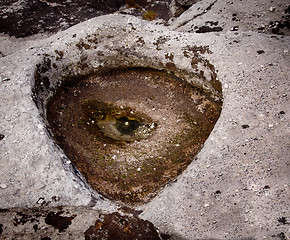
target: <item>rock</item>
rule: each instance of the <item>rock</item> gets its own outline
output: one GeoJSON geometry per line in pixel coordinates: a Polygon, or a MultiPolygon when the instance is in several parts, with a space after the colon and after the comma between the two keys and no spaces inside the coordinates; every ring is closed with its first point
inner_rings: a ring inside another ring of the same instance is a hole
{"type": "Polygon", "coordinates": [[[7,184],[0,184],[0,188],[5,189],[8,187],[7,184]]]}
{"type": "Polygon", "coordinates": [[[177,3],[183,6],[190,6],[202,0],[176,0],[177,3]]]}
{"type": "Polygon", "coordinates": [[[275,11],[275,7],[270,7],[269,10],[270,12],[274,12],[275,11]]]}

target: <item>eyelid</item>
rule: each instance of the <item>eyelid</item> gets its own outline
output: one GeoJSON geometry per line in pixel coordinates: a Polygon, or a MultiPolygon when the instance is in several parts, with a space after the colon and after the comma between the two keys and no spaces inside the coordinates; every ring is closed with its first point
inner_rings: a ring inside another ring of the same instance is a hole
{"type": "Polygon", "coordinates": [[[151,123],[147,124],[139,123],[138,126],[134,127],[131,132],[128,129],[128,133],[120,131],[120,127],[118,127],[118,123],[117,119],[114,121],[101,121],[97,122],[97,124],[100,129],[104,134],[106,136],[111,138],[115,140],[132,141],[144,139],[148,138],[151,134],[153,130],[157,127],[157,123],[151,123]]]}

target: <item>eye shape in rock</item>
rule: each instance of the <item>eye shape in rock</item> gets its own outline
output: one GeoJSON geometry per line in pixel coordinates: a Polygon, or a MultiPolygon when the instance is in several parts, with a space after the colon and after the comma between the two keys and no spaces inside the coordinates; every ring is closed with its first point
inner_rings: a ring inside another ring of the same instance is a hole
{"type": "Polygon", "coordinates": [[[162,186],[179,175],[193,160],[212,130],[219,116],[221,109],[221,102],[211,98],[209,94],[200,89],[195,88],[190,84],[166,72],[149,69],[135,68],[137,69],[115,70],[105,74],[93,74],[74,83],[70,82],[59,88],[47,104],[46,115],[48,127],[56,142],[84,176],[93,188],[109,198],[131,203],[145,202],[155,195],[162,186]]]}
{"type": "Polygon", "coordinates": [[[90,101],[82,104],[82,109],[85,113],[87,124],[93,128],[91,132],[96,131],[101,131],[105,136],[115,140],[126,141],[132,141],[144,139],[148,138],[156,127],[157,123],[152,122],[151,118],[142,116],[129,108],[119,107],[115,107],[111,104],[107,104],[103,102],[95,101],[90,101]]]}

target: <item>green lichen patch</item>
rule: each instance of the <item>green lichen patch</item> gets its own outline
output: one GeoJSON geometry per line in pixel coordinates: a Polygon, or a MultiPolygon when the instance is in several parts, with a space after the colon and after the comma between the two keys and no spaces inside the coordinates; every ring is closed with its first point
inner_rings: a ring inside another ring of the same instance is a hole
{"type": "Polygon", "coordinates": [[[153,11],[148,11],[144,13],[143,16],[145,20],[149,20],[150,21],[154,20],[157,16],[157,13],[153,11]]]}

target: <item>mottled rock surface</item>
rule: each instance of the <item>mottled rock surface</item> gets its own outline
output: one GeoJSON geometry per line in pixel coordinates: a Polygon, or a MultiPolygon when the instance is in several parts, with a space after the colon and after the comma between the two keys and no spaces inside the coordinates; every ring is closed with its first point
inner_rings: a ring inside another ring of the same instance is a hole
{"type": "MultiPolygon", "coordinates": [[[[143,11],[149,5],[144,1],[136,1],[142,10],[111,2],[102,9],[90,11],[92,5],[85,4],[80,8],[69,8],[68,2],[44,1],[1,1],[0,89],[0,239],[93,239],[93,235],[105,236],[109,240],[108,232],[124,232],[124,236],[135,236],[137,227],[144,226],[141,236],[146,238],[146,231],[151,231],[151,239],[177,239],[181,240],[202,239],[289,239],[289,107],[289,63],[290,59],[289,18],[289,1],[224,1],[202,0],[183,10],[180,16],[168,20],[157,18],[151,22],[143,20],[143,11]],[[150,202],[131,206],[106,198],[92,189],[70,160],[55,143],[46,128],[43,105],[64,76],[84,75],[95,69],[121,67],[150,67],[167,70],[179,75],[183,72],[193,74],[183,79],[219,98],[219,93],[214,82],[207,81],[213,73],[222,84],[223,108],[220,117],[201,150],[182,174],[162,188],[150,202]],[[106,13],[123,10],[127,15],[116,13],[91,19],[71,27],[67,27],[87,19],[85,15],[75,20],[76,9],[88,11],[88,18],[99,12],[106,13]],[[35,96],[35,79],[39,79],[40,92],[35,96]],[[31,17],[22,17],[28,8],[31,17]],[[32,14],[39,13],[42,8],[44,18],[32,14]],[[63,13],[62,17],[54,15],[56,10],[63,13]],[[136,10],[136,18],[127,14],[136,10]],[[70,19],[68,25],[62,25],[64,19],[70,19]],[[36,75],[41,69],[41,76],[36,75]]],[[[174,1],[169,8],[168,16],[174,16],[174,1]]],[[[72,6],[78,1],[71,1],[72,6]]]]}

